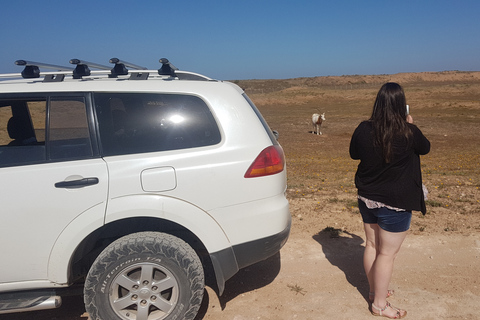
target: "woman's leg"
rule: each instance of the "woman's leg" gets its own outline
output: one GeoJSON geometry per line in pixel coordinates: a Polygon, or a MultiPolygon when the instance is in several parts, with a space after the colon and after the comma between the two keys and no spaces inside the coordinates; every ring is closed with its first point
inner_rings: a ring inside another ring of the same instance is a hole
{"type": "Polygon", "coordinates": [[[366,241],[363,259],[364,269],[368,280],[369,286],[369,292],[371,293],[375,292],[373,275],[371,271],[377,256],[377,249],[378,239],[379,231],[378,233],[379,228],[378,224],[368,223],[364,223],[365,234],[366,236],[366,241]]]}
{"type": "MultiPolygon", "coordinates": [[[[375,296],[374,305],[379,308],[384,308],[386,305],[386,299],[389,285],[393,271],[394,261],[408,232],[391,232],[378,228],[377,256],[373,264],[371,271],[373,279],[375,296]]],[[[384,315],[393,316],[398,312],[391,308],[387,308],[383,313],[384,315]]],[[[405,312],[402,310],[401,314],[405,312]]]]}

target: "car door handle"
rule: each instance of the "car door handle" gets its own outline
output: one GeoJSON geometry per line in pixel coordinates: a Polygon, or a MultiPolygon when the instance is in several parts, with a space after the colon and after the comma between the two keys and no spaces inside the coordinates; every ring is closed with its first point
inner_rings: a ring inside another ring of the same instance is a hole
{"type": "Polygon", "coordinates": [[[90,178],[85,178],[77,180],[67,181],[63,181],[55,183],[55,187],[58,188],[80,188],[88,186],[97,184],[99,183],[99,179],[95,177],[88,177],[90,178]]]}

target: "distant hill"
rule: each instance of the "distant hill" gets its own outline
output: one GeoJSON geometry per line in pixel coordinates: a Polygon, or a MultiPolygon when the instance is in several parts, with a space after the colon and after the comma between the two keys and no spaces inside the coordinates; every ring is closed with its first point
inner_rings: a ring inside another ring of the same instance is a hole
{"type": "Polygon", "coordinates": [[[283,79],[249,80],[237,80],[233,81],[246,91],[253,91],[257,92],[261,90],[268,92],[286,89],[292,87],[311,87],[324,86],[328,87],[343,86],[347,86],[351,85],[356,87],[361,86],[367,86],[380,85],[388,81],[396,82],[402,85],[412,83],[435,83],[439,82],[448,83],[467,83],[480,81],[480,71],[467,72],[461,71],[445,71],[441,72],[402,73],[387,75],[355,75],[333,76],[325,76],[302,78],[283,79]]]}

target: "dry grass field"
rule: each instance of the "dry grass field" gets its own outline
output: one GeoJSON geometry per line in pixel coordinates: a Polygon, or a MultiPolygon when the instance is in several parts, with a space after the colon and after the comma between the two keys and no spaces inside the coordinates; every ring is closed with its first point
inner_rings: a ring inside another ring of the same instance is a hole
{"type": "Polygon", "coordinates": [[[431,141],[431,152],[422,158],[423,180],[429,191],[427,206],[428,214],[424,219],[420,213],[414,215],[412,230],[417,233],[480,232],[480,72],[442,72],[373,76],[353,76],[306,78],[283,80],[265,80],[237,81],[259,108],[271,127],[280,133],[279,140],[286,153],[288,174],[288,194],[292,205],[291,209],[298,231],[306,229],[311,232],[329,227],[350,231],[358,231],[362,229],[356,203],[356,191],[353,180],[358,162],[350,159],[348,149],[351,135],[359,122],[369,117],[377,91],[384,82],[391,81],[400,83],[404,88],[414,122],[431,141]],[[323,123],[320,136],[312,135],[311,114],[325,112],[326,119],[323,123]]]}

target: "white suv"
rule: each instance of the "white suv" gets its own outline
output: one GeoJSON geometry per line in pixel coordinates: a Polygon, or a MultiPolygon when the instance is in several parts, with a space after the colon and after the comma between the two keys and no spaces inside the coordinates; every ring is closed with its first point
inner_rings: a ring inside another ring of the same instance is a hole
{"type": "Polygon", "coordinates": [[[239,269],[265,259],[278,252],[288,238],[291,223],[288,202],[285,196],[286,175],[284,154],[276,138],[255,106],[241,89],[233,83],[213,80],[198,74],[179,71],[165,59],[161,59],[162,67],[158,70],[149,70],[112,58],[113,69],[75,59],[71,69],[20,60],[15,63],[25,67],[21,74],[0,75],[0,209],[0,314],[60,306],[62,289],[78,283],[83,284],[86,309],[92,319],[194,319],[201,303],[205,284],[213,286],[221,295],[225,284],[239,269]],[[59,71],[39,72],[48,67],[59,71]]]}

